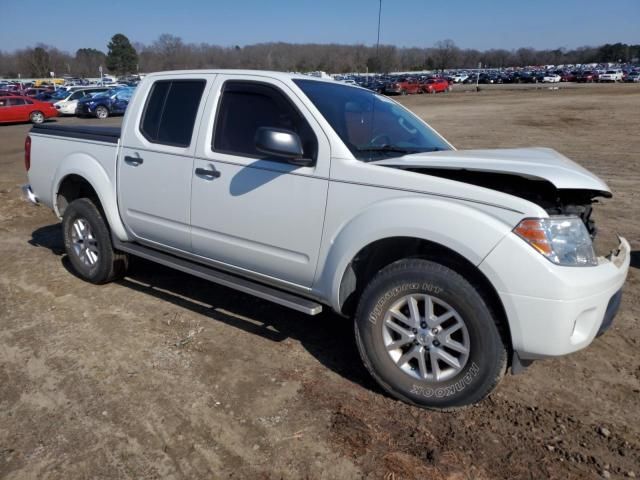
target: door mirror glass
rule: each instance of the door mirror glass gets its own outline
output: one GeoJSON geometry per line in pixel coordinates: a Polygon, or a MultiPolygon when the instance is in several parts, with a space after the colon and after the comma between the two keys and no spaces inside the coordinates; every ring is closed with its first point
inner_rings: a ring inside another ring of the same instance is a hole
{"type": "Polygon", "coordinates": [[[289,130],[266,127],[259,127],[256,132],[256,136],[255,140],[256,148],[259,152],[285,158],[291,163],[297,165],[306,166],[312,164],[312,159],[304,158],[304,151],[299,136],[295,133],[289,130]]]}

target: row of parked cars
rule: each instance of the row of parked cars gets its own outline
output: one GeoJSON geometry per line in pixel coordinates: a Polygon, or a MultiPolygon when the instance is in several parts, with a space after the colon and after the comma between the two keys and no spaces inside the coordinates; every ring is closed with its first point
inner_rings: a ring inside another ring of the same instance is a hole
{"type": "Polygon", "coordinates": [[[609,82],[640,82],[640,69],[601,69],[567,70],[557,69],[555,70],[518,70],[471,72],[456,72],[448,76],[453,83],[471,83],[490,84],[513,83],[549,83],[572,82],[582,83],[609,82]]]}
{"type": "Polygon", "coordinates": [[[350,84],[355,84],[381,94],[390,95],[426,94],[445,93],[451,91],[451,80],[441,76],[421,76],[401,75],[399,76],[355,76],[347,78],[340,78],[337,80],[350,84]]]}
{"type": "Polygon", "coordinates": [[[125,113],[135,87],[120,85],[110,87],[104,86],[94,86],[76,85],[57,88],[53,87],[0,90],[0,123],[29,122],[37,124],[44,122],[46,119],[60,115],[92,116],[100,119],[104,119],[112,115],[120,115],[125,113]]]}
{"type": "Polygon", "coordinates": [[[446,71],[440,75],[420,75],[409,73],[398,75],[352,75],[339,76],[335,79],[350,84],[356,84],[377,92],[389,95],[397,95],[448,92],[453,84],[499,84],[522,83],[549,83],[572,82],[584,83],[607,82],[640,82],[640,67],[624,67],[626,68],[560,69],[515,69],[472,71],[458,70],[446,71]]]}

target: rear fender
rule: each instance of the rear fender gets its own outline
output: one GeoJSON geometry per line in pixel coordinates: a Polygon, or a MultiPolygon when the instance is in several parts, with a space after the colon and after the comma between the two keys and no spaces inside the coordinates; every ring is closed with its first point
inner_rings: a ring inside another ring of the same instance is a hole
{"type": "Polygon", "coordinates": [[[99,199],[107,221],[112,232],[119,240],[126,241],[130,239],[119,215],[116,193],[115,178],[115,160],[114,164],[114,171],[109,174],[100,162],[93,157],[83,153],[73,153],[64,159],[58,167],[55,173],[51,194],[52,202],[56,215],[61,218],[60,211],[58,207],[57,195],[64,179],[70,175],[77,175],[86,180],[94,189],[99,199]]]}

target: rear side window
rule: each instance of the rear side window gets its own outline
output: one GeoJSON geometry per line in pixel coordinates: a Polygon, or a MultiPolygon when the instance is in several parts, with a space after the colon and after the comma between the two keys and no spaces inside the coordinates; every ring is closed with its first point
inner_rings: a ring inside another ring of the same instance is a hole
{"type": "Polygon", "coordinates": [[[174,80],[172,81],[159,81],[155,82],[148,97],[141,124],[141,132],[149,142],[173,146],[186,147],[190,145],[197,112],[205,86],[205,80],[174,80]]]}
{"type": "Polygon", "coordinates": [[[222,98],[219,105],[216,119],[212,145],[214,151],[236,155],[260,158],[269,157],[256,149],[255,140],[257,130],[261,127],[271,127],[289,130],[297,133],[301,140],[305,157],[315,159],[317,155],[317,141],[315,135],[307,122],[284,94],[275,87],[263,83],[240,81],[229,81],[224,84],[222,98]]]}

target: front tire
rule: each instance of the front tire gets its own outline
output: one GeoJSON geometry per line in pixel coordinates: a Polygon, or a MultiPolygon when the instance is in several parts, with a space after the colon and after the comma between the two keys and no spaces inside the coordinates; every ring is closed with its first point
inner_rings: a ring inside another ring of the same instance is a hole
{"type": "Polygon", "coordinates": [[[93,202],[85,197],[73,201],[67,207],[64,214],[62,224],[65,249],[74,272],[85,281],[96,284],[104,284],[124,275],[128,266],[128,255],[118,252],[113,247],[109,230],[103,215],[93,202]]]}
{"type": "Polygon", "coordinates": [[[494,390],[504,374],[507,366],[507,351],[491,311],[475,287],[458,273],[435,262],[418,259],[405,259],[396,262],[381,270],[366,288],[360,300],[355,321],[355,331],[358,348],[364,364],[376,381],[392,396],[423,408],[446,409],[470,405],[481,400],[494,390]]]}

